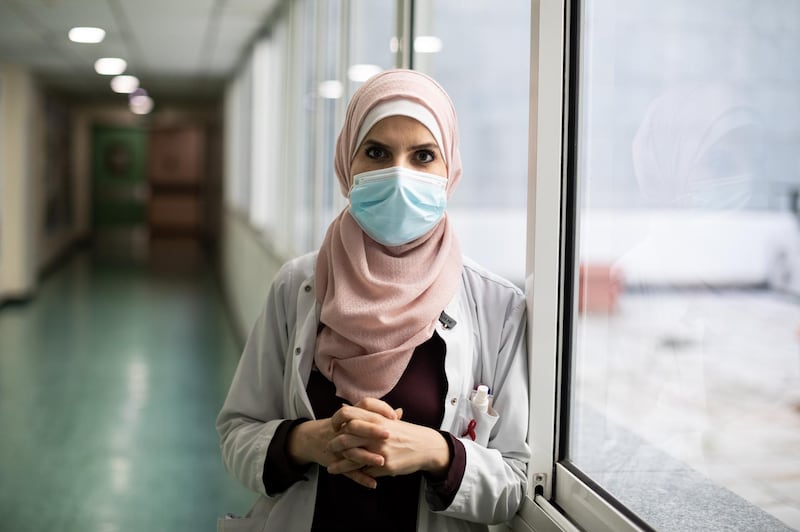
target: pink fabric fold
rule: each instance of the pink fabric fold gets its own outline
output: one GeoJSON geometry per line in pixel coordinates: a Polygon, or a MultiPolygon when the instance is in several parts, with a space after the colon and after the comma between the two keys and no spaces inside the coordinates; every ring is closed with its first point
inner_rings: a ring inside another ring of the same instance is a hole
{"type": "MultiPolygon", "coordinates": [[[[429,232],[418,239],[402,246],[388,247],[371,240],[345,209],[330,225],[320,250],[316,267],[316,296],[321,305],[321,321],[325,326],[318,335],[314,361],[322,373],[335,384],[338,395],[354,404],[366,397],[383,397],[396,385],[406,368],[416,347],[432,336],[439,315],[458,289],[462,264],[460,248],[447,216],[429,232]]],[[[381,102],[399,99],[413,101],[426,107],[436,119],[442,136],[441,150],[447,166],[447,193],[449,198],[462,173],[455,111],[448,95],[433,79],[419,72],[407,70],[390,70],[377,75],[366,82],[353,96],[337,143],[334,165],[343,195],[348,196],[352,181],[350,168],[359,130],[368,112],[381,102]]]]}

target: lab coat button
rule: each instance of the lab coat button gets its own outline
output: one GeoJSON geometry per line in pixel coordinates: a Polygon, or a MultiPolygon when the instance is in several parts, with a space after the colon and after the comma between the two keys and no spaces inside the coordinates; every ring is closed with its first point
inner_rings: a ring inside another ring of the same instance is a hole
{"type": "Polygon", "coordinates": [[[457,402],[457,398],[455,397],[453,397],[450,402],[451,402],[451,405],[455,406],[457,402]]]}
{"type": "Polygon", "coordinates": [[[298,355],[300,355],[301,351],[302,351],[300,347],[297,347],[295,350],[295,354],[298,355]]]}
{"type": "Polygon", "coordinates": [[[306,285],[304,288],[305,292],[309,292],[311,291],[311,287],[310,285],[306,285]]]}

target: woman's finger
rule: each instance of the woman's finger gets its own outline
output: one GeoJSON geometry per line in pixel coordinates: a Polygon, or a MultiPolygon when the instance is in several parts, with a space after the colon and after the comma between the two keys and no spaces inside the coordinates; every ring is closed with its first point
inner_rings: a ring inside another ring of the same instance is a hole
{"type": "Polygon", "coordinates": [[[333,474],[342,474],[347,473],[361,469],[365,468],[364,464],[346,459],[339,459],[328,464],[327,469],[328,473],[333,474]]]}
{"type": "Polygon", "coordinates": [[[360,457],[353,459],[344,458],[330,463],[327,467],[328,474],[342,474],[361,469],[374,468],[381,467],[377,464],[383,462],[383,457],[370,453],[363,455],[354,455],[360,457]]]}
{"type": "Polygon", "coordinates": [[[380,425],[374,423],[361,420],[353,420],[343,425],[340,429],[340,434],[348,434],[364,438],[384,440],[390,436],[390,433],[388,429],[380,425]]]}
{"type": "Polygon", "coordinates": [[[362,399],[357,403],[354,406],[383,416],[388,419],[397,419],[396,411],[387,403],[381,400],[374,398],[368,397],[362,399]]]}
{"type": "Polygon", "coordinates": [[[359,473],[369,477],[370,478],[376,479],[380,477],[390,475],[386,468],[377,466],[367,467],[360,470],[359,473]]]}
{"type": "Polygon", "coordinates": [[[337,410],[331,418],[331,424],[334,430],[339,431],[343,425],[357,419],[374,423],[376,423],[386,418],[380,414],[375,413],[361,408],[347,405],[343,405],[339,410],[337,410]]]}
{"type": "Polygon", "coordinates": [[[384,457],[380,454],[373,452],[361,447],[355,447],[344,451],[340,454],[349,461],[360,464],[364,467],[380,467],[384,465],[385,461],[384,457]]]}
{"type": "Polygon", "coordinates": [[[364,473],[360,470],[344,473],[344,475],[359,484],[370,489],[375,489],[377,486],[377,481],[372,477],[364,473]]]}
{"type": "Polygon", "coordinates": [[[361,437],[348,434],[340,434],[329,441],[326,447],[328,451],[335,454],[337,453],[341,454],[343,451],[359,447],[365,447],[374,442],[374,439],[361,437]]]}

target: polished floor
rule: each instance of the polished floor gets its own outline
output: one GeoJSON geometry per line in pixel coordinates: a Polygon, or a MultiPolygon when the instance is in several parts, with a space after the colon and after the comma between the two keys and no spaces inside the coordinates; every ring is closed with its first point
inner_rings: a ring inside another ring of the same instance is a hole
{"type": "Polygon", "coordinates": [[[228,476],[221,462],[214,423],[237,362],[240,351],[225,312],[215,280],[206,266],[154,268],[152,264],[101,261],[85,253],[70,258],[61,269],[46,277],[32,302],[0,307],[0,531],[118,532],[215,530],[215,518],[227,512],[244,513],[255,497],[228,476]]]}

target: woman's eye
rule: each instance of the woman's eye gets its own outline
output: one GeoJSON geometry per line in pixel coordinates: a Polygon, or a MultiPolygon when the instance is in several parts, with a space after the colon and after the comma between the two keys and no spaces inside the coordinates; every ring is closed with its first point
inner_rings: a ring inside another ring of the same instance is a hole
{"type": "Polygon", "coordinates": [[[366,149],[365,152],[366,156],[371,159],[380,159],[386,156],[386,152],[382,148],[371,146],[366,149]]]}
{"type": "Polygon", "coordinates": [[[429,163],[435,160],[435,157],[432,151],[428,150],[421,150],[416,153],[416,158],[418,162],[423,163],[429,163]]]}

